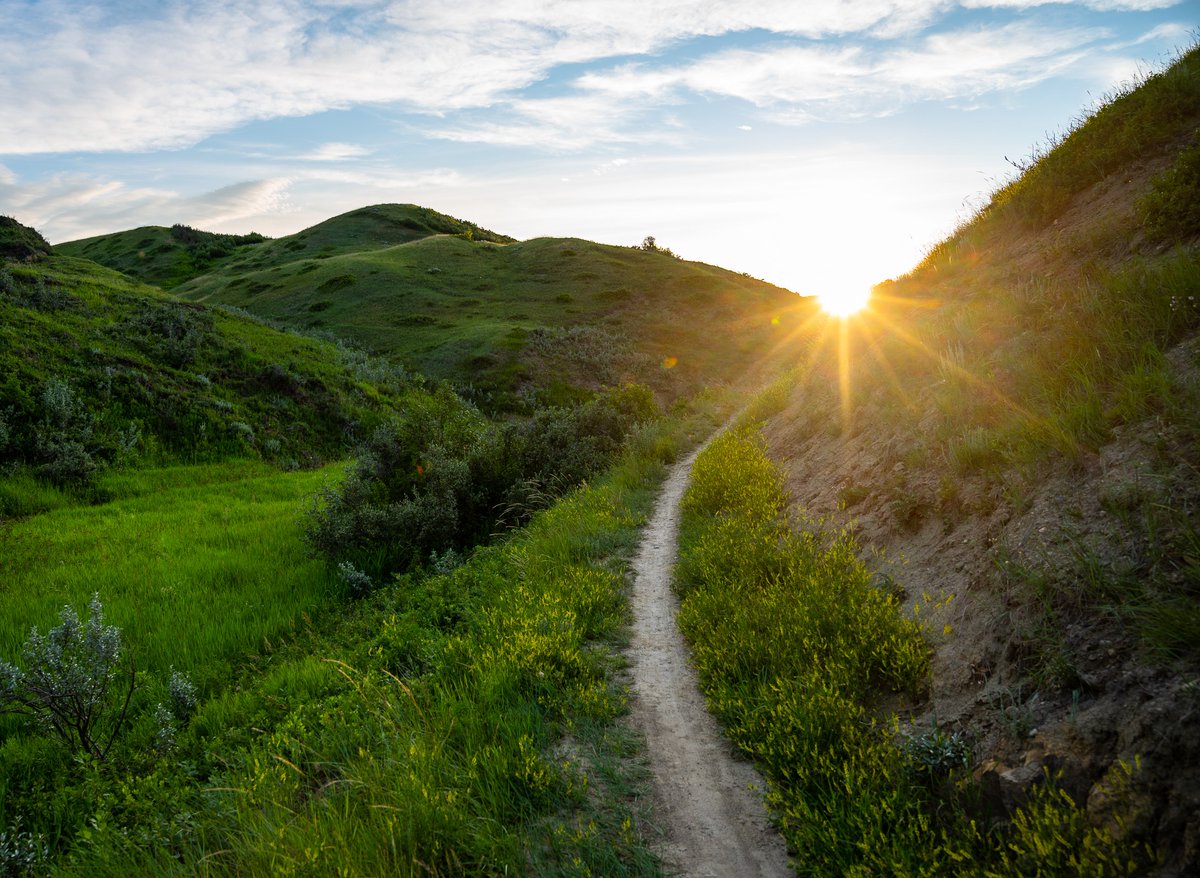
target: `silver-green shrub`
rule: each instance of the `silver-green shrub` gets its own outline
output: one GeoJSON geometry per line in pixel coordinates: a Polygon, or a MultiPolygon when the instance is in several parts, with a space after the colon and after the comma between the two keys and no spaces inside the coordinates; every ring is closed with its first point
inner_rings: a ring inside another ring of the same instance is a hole
{"type": "Polygon", "coordinates": [[[137,678],[130,666],[128,687],[122,687],[123,693],[115,688],[121,656],[121,635],[119,627],[104,624],[102,605],[95,593],[89,605],[89,616],[84,623],[71,606],[65,606],[60,614],[60,624],[43,635],[34,627],[23,649],[24,668],[0,660],[0,712],[25,715],[62,740],[73,751],[101,761],[105,758],[124,727],[137,678]]]}

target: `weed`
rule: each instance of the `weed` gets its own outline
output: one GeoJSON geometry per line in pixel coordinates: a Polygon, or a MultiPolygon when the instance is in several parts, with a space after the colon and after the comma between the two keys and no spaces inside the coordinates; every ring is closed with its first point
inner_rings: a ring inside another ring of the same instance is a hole
{"type": "Polygon", "coordinates": [[[968,769],[971,750],[969,743],[957,732],[943,732],[933,721],[927,731],[911,734],[903,740],[902,749],[910,767],[924,783],[935,783],[957,771],[968,769]]]}

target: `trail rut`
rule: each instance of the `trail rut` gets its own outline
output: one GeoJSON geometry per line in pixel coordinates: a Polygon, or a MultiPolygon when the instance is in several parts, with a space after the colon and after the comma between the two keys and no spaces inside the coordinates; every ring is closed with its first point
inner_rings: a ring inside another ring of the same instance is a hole
{"type": "Polygon", "coordinates": [[[676,560],[680,504],[697,452],[672,467],[635,559],[632,604],[634,617],[633,634],[629,652],[633,682],[632,717],[647,739],[657,809],[666,835],[661,853],[669,871],[688,878],[746,878],[790,875],[785,844],[769,824],[762,800],[763,781],[748,762],[735,760],[715,718],[708,713],[686,645],[675,621],[679,602],[671,588],[671,573],[676,560]]]}

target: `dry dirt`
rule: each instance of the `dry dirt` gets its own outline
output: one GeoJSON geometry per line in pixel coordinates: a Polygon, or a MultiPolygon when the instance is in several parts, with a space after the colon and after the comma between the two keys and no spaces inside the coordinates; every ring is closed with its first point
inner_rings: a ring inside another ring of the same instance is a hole
{"type": "Polygon", "coordinates": [[[634,695],[632,706],[633,720],[645,736],[654,784],[655,809],[665,833],[660,853],[669,871],[679,875],[717,878],[789,875],[786,847],[781,837],[770,827],[762,798],[763,782],[749,762],[735,758],[714,717],[708,713],[686,645],[675,620],[679,602],[671,588],[672,570],[676,560],[679,506],[697,451],[673,467],[648,525],[635,562],[631,602],[634,616],[633,634],[629,652],[634,695]]]}

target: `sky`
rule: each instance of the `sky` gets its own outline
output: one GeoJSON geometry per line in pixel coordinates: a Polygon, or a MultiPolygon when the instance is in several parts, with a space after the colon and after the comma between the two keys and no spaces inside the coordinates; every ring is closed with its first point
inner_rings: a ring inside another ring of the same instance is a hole
{"type": "Polygon", "coordinates": [[[692,0],[320,0],[0,0],[0,211],[36,228],[53,243],[141,226],[183,223],[211,231],[286,235],[356,207],[385,202],[417,203],[515,237],[568,236],[633,246],[649,234],[679,255],[751,274],[806,295],[857,289],[904,273],[1013,174],[1013,167],[1113,92],[1158,69],[1197,38],[1196,0],[692,0]]]}

